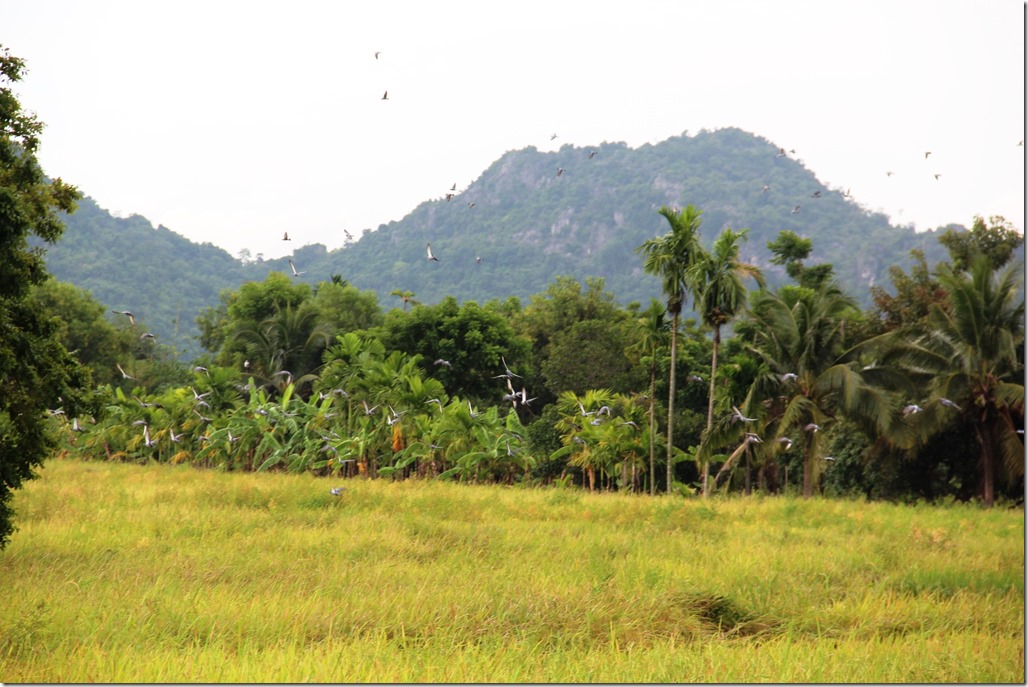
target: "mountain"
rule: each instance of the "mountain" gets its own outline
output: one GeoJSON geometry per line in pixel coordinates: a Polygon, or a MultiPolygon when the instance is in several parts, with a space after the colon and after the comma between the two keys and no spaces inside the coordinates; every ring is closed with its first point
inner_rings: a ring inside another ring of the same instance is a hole
{"type": "MultiPolygon", "coordinates": [[[[479,301],[540,293],[559,275],[605,277],[607,287],[623,303],[661,295],[656,279],[642,272],[642,259],[634,251],[644,240],[668,231],[666,220],[655,212],[661,206],[697,205],[702,211],[701,240],[708,246],[723,227],[750,229],[741,257],[762,267],[772,285],[785,279],[783,268],[770,264],[766,244],[785,228],[814,241],[810,263],[831,262],[842,285],[864,304],[869,303],[869,285],[886,282],[890,265],[908,266],[910,249],[923,249],[930,265],[948,257],[935,232],[915,233],[912,228],[891,226],[883,214],[870,212],[819,181],[814,173],[763,138],[735,128],[679,135],[657,144],[631,148],[623,143],[606,143],[590,149],[567,145],[550,153],[532,147],[504,154],[467,187],[448,200],[444,197],[423,202],[406,217],[364,234],[358,241],[332,251],[318,243],[297,248],[291,257],[311,284],[338,274],[359,288],[377,291],[382,307],[389,307],[391,290],[412,290],[420,302],[433,303],[448,295],[479,301]],[[428,242],[440,261],[425,259],[428,242]]],[[[217,302],[220,289],[237,287],[246,280],[262,280],[271,269],[289,273],[287,258],[244,263],[209,243],[198,245],[142,217],[114,218],[87,197],[67,220],[65,237],[47,252],[48,267],[56,277],[85,288],[108,307],[136,311],[165,342],[195,354],[195,315],[217,302]]]]}

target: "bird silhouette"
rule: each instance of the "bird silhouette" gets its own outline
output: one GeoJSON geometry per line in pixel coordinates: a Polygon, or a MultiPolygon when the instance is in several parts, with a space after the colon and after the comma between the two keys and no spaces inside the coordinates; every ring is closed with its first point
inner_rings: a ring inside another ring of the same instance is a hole
{"type": "Polygon", "coordinates": [[[931,151],[926,151],[924,154],[924,158],[926,159],[931,155],[931,151]]]}
{"type": "Polygon", "coordinates": [[[791,214],[798,214],[801,206],[799,205],[797,205],[792,209],[791,214]]]}
{"type": "Polygon", "coordinates": [[[550,138],[551,141],[556,139],[559,136],[555,133],[553,133],[550,138]]]}
{"type": "Polygon", "coordinates": [[[813,198],[822,198],[821,193],[820,191],[816,191],[810,196],[813,198]]]}
{"type": "Polygon", "coordinates": [[[287,241],[291,240],[289,236],[287,230],[285,233],[284,231],[283,241],[287,241]]]}
{"type": "Polygon", "coordinates": [[[388,100],[388,91],[386,90],[383,95],[381,99],[384,100],[388,100]]]}
{"type": "Polygon", "coordinates": [[[457,186],[456,182],[455,182],[450,189],[450,191],[456,191],[457,186]]]}
{"type": "Polygon", "coordinates": [[[123,315],[129,318],[131,326],[135,326],[136,322],[133,313],[129,311],[122,311],[112,310],[112,313],[119,314],[123,315]]]}
{"type": "Polygon", "coordinates": [[[887,177],[891,177],[894,173],[895,172],[889,171],[886,172],[887,177]]]}
{"type": "Polygon", "coordinates": [[[590,151],[588,155],[588,159],[593,159],[597,153],[597,151],[590,151]]]}
{"type": "Polygon", "coordinates": [[[380,58],[379,57],[381,53],[381,51],[377,51],[373,53],[376,60],[380,58]]]}
{"type": "Polygon", "coordinates": [[[433,253],[430,243],[427,246],[427,260],[430,261],[440,261],[433,253]]]}
{"type": "Polygon", "coordinates": [[[557,176],[559,177],[564,173],[565,169],[563,168],[558,168],[556,175],[557,176]]]}
{"type": "Polygon", "coordinates": [[[941,176],[941,174],[937,173],[933,175],[936,180],[938,180],[941,176]]]}

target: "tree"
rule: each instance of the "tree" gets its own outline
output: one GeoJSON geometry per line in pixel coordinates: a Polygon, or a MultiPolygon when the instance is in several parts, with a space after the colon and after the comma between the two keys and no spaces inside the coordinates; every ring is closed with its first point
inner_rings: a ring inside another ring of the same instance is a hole
{"type": "MultiPolygon", "coordinates": [[[[733,318],[744,305],[747,291],[741,280],[746,277],[754,278],[759,285],[764,286],[761,271],[755,266],[739,261],[739,242],[746,238],[747,230],[736,232],[727,227],[715,241],[710,252],[697,262],[695,281],[699,290],[697,298],[698,309],[704,321],[713,331],[713,344],[707,418],[708,433],[713,423],[714,400],[719,348],[721,338],[721,328],[733,318]]],[[[704,457],[702,482],[704,496],[709,495],[708,481],[709,460],[704,457]]]]}
{"type": "Polygon", "coordinates": [[[1001,216],[991,216],[988,223],[980,216],[975,216],[971,231],[958,231],[950,229],[940,236],[939,240],[949,251],[953,268],[958,271],[964,271],[969,269],[976,255],[985,255],[994,269],[1000,269],[1014,257],[1016,249],[1025,243],[1023,235],[1001,216]]]}
{"type": "Polygon", "coordinates": [[[699,241],[700,210],[690,204],[680,212],[663,205],[658,212],[669,222],[671,229],[665,236],[648,239],[635,250],[644,255],[644,271],[659,277],[667,302],[667,312],[672,315],[671,330],[671,361],[670,365],[667,440],[667,493],[671,493],[673,486],[673,433],[674,399],[676,391],[675,372],[677,357],[677,337],[680,316],[687,294],[694,291],[693,268],[703,255],[703,249],[699,241]]]}
{"type": "Polygon", "coordinates": [[[651,495],[655,494],[656,487],[655,462],[655,415],[654,411],[657,361],[657,353],[668,341],[669,326],[665,319],[666,311],[664,305],[652,297],[649,307],[642,312],[642,316],[637,319],[635,333],[637,340],[629,349],[630,354],[637,355],[648,363],[649,375],[649,391],[647,395],[648,419],[649,478],[651,495]]]}
{"type": "Polygon", "coordinates": [[[810,498],[821,464],[820,443],[825,431],[838,414],[844,413],[897,445],[910,444],[912,431],[901,421],[896,399],[884,390],[866,383],[863,370],[856,357],[847,347],[846,324],[856,313],[854,300],[829,282],[816,291],[803,287],[785,286],[776,293],[762,290],[755,295],[748,320],[740,329],[749,349],[768,371],[753,382],[742,411],[754,412],[766,399],[775,411],[762,421],[765,443],[793,434],[799,437],[803,452],[803,496],[810,498]]]}
{"type": "Polygon", "coordinates": [[[997,457],[1002,459],[1007,476],[1013,480],[1024,476],[1024,445],[1016,431],[1015,417],[1023,418],[1025,389],[1023,384],[1024,300],[1017,300],[1018,269],[1013,264],[998,274],[994,270],[995,261],[986,253],[975,254],[966,272],[944,264],[938,274],[939,281],[949,294],[948,308],[935,304],[926,319],[897,331],[886,340],[887,350],[886,362],[900,365],[915,383],[929,390],[922,421],[931,434],[951,426],[955,419],[965,418],[973,426],[979,449],[980,493],[987,508],[994,505],[997,457]]]}
{"type": "Polygon", "coordinates": [[[806,267],[802,262],[808,258],[813,248],[813,243],[811,239],[801,237],[789,230],[782,230],[778,235],[775,241],[766,243],[772,254],[771,263],[784,266],[788,275],[802,286],[817,290],[821,285],[830,282],[834,270],[832,264],[824,263],[806,267]]]}
{"type": "Polygon", "coordinates": [[[84,391],[89,385],[89,375],[60,344],[57,323],[29,300],[30,289],[48,279],[41,248],[29,248],[28,239],[32,235],[51,245],[64,233],[60,212],[72,212],[80,195],[76,189],[57,178],[48,182],[36,159],[42,125],[32,114],[23,111],[10,86],[21,79],[25,63],[0,45],[0,443],[0,549],[7,544],[14,529],[10,501],[14,491],[34,475],[33,471],[57,445],[52,434],[47,431],[47,410],[59,410],[71,418],[88,409],[84,391]]]}

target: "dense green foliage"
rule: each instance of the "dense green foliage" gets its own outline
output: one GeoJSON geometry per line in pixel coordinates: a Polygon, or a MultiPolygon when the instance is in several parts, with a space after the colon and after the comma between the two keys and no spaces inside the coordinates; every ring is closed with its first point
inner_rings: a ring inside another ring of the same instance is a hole
{"type": "Polygon", "coordinates": [[[11,496],[52,451],[56,444],[47,430],[46,413],[74,416],[90,410],[86,396],[90,375],[62,346],[58,322],[35,303],[31,289],[45,282],[47,275],[41,252],[29,246],[30,236],[51,244],[59,239],[64,228],[57,213],[72,211],[79,196],[75,188],[57,179],[47,182],[36,158],[42,124],[30,113],[25,112],[10,88],[21,79],[25,64],[0,45],[0,549],[6,545],[13,530],[11,496]]]}

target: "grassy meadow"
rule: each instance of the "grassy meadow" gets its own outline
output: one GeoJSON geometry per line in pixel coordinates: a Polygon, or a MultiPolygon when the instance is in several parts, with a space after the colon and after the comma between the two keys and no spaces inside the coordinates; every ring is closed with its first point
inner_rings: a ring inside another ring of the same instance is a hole
{"type": "Polygon", "coordinates": [[[224,473],[188,467],[52,460],[14,499],[19,530],[0,556],[0,682],[1024,682],[1024,511],[959,505],[939,507],[780,497],[690,499],[427,482],[332,481],[307,475],[224,473]],[[340,498],[328,494],[336,484],[347,487],[340,498]]]}

